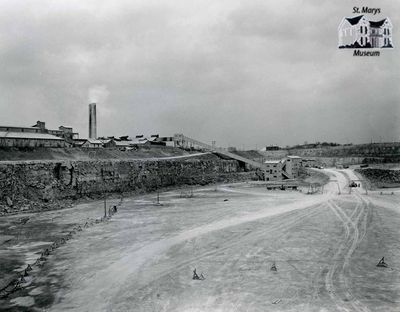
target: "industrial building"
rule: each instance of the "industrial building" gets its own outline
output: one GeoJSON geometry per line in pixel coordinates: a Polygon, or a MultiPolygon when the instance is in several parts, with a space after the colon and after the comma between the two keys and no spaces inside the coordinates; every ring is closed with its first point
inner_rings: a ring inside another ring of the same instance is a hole
{"type": "Polygon", "coordinates": [[[81,147],[88,148],[102,148],[103,146],[103,145],[102,141],[96,139],[92,139],[88,138],[81,146],[81,147]]]}
{"type": "Polygon", "coordinates": [[[281,160],[266,160],[265,163],[266,170],[265,171],[265,180],[268,181],[279,181],[283,179],[282,172],[282,165],[283,165],[281,160]]]}
{"type": "Polygon", "coordinates": [[[74,140],[74,146],[78,147],[91,148],[113,148],[121,150],[127,150],[135,148],[143,147],[147,146],[158,145],[165,146],[166,142],[162,141],[163,138],[160,138],[159,135],[153,135],[149,138],[146,138],[142,135],[137,135],[134,139],[130,139],[129,136],[114,137],[114,136],[107,137],[103,137],[96,139],[78,139],[74,140]]]}
{"type": "Polygon", "coordinates": [[[79,137],[79,133],[77,133],[73,132],[73,128],[70,127],[60,126],[58,130],[55,130],[47,129],[45,125],[45,122],[41,121],[37,121],[36,124],[30,127],[7,126],[0,126],[0,131],[6,132],[29,133],[41,133],[53,135],[62,138],[66,139],[68,141],[79,137]]]}
{"type": "Polygon", "coordinates": [[[0,131],[0,147],[68,147],[71,145],[65,139],[49,134],[44,133],[26,132],[18,132],[4,131],[0,131]]]}
{"type": "Polygon", "coordinates": [[[299,177],[300,169],[302,166],[302,158],[298,156],[287,156],[284,161],[284,164],[282,168],[284,172],[285,172],[288,174],[288,178],[294,178],[294,179],[299,177]]]}
{"type": "Polygon", "coordinates": [[[317,161],[314,159],[302,159],[302,166],[306,168],[315,168],[317,165],[317,161]]]}
{"type": "Polygon", "coordinates": [[[279,181],[287,179],[295,179],[299,177],[302,166],[302,158],[298,156],[287,156],[280,160],[266,160],[264,163],[266,168],[264,172],[265,172],[265,181],[279,181]]]}
{"type": "Polygon", "coordinates": [[[0,126],[0,147],[66,147],[70,146],[75,138],[79,137],[79,134],[74,132],[71,127],[60,126],[58,130],[46,129],[45,122],[37,121],[36,124],[31,127],[5,126],[0,126]]]}

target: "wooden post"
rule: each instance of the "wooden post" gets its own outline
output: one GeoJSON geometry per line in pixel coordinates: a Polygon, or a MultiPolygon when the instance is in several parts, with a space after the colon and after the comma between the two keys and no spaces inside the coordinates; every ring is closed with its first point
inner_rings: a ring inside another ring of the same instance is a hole
{"type": "Polygon", "coordinates": [[[104,217],[106,218],[107,217],[106,202],[106,196],[105,194],[104,201],[104,217]]]}

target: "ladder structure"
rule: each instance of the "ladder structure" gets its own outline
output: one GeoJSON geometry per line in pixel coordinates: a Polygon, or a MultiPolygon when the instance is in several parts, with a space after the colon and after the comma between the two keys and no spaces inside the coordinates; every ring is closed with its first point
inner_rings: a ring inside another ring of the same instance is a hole
{"type": "Polygon", "coordinates": [[[258,169],[265,170],[266,168],[265,164],[253,160],[230,152],[223,148],[217,147],[214,145],[210,145],[188,137],[182,134],[175,134],[173,139],[175,146],[184,148],[199,147],[214,153],[219,154],[232,159],[245,163],[253,167],[258,169]]]}

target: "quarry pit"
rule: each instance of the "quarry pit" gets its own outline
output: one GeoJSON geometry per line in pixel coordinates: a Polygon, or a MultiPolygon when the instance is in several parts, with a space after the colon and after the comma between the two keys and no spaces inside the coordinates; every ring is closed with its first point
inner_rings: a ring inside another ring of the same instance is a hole
{"type": "Polygon", "coordinates": [[[349,187],[350,181],[365,181],[362,171],[355,173],[354,169],[311,169],[297,189],[270,188],[271,184],[259,179],[256,171],[246,171],[237,161],[224,159],[208,153],[166,156],[162,159],[95,159],[79,160],[63,159],[4,161],[0,166],[3,184],[2,191],[12,201],[12,205],[2,204],[9,211],[1,217],[0,232],[1,311],[383,311],[397,311],[400,303],[399,273],[400,209],[398,205],[400,193],[396,187],[385,193],[379,187],[366,189],[367,182],[354,189],[349,187]],[[32,266],[16,290],[5,294],[4,289],[26,270],[28,263],[32,266]],[[324,185],[316,192],[310,193],[307,184],[324,185]],[[383,256],[389,267],[383,268],[375,266],[383,256]],[[205,277],[201,280],[192,279],[194,269],[205,277]]]}

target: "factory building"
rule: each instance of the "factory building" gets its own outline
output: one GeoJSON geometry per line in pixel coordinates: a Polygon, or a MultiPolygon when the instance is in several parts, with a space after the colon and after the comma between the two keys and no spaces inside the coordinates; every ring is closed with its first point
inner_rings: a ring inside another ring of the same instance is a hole
{"type": "Polygon", "coordinates": [[[283,165],[281,160],[266,160],[265,163],[266,170],[265,171],[265,180],[268,181],[279,181],[283,179],[282,174],[282,165],[283,165]]]}
{"type": "Polygon", "coordinates": [[[62,126],[57,130],[46,129],[45,122],[37,121],[36,124],[31,127],[5,126],[0,126],[0,146],[7,147],[65,147],[70,146],[74,138],[79,137],[79,133],[74,133],[72,128],[62,126]]]}
{"type": "Polygon", "coordinates": [[[317,162],[316,159],[302,159],[302,166],[306,168],[315,168],[317,166],[317,162]]]}
{"type": "Polygon", "coordinates": [[[150,144],[151,145],[155,145],[166,146],[166,142],[164,141],[163,140],[163,139],[159,137],[159,134],[154,134],[156,135],[151,135],[151,136],[148,140],[150,144]]]}
{"type": "Polygon", "coordinates": [[[0,129],[0,147],[67,147],[71,145],[65,139],[49,134],[45,133],[27,132],[21,132],[1,131],[0,129]]]}
{"type": "Polygon", "coordinates": [[[96,139],[92,139],[88,138],[81,146],[81,147],[88,148],[102,148],[103,146],[103,145],[102,141],[96,139]]]}
{"type": "Polygon", "coordinates": [[[299,177],[302,166],[302,158],[298,156],[287,156],[280,160],[267,160],[264,162],[265,166],[265,181],[279,181],[287,179],[295,179],[299,177]]]}
{"type": "Polygon", "coordinates": [[[287,156],[285,159],[283,169],[289,176],[289,178],[297,178],[299,177],[300,169],[302,166],[302,158],[298,156],[287,156]]]}

